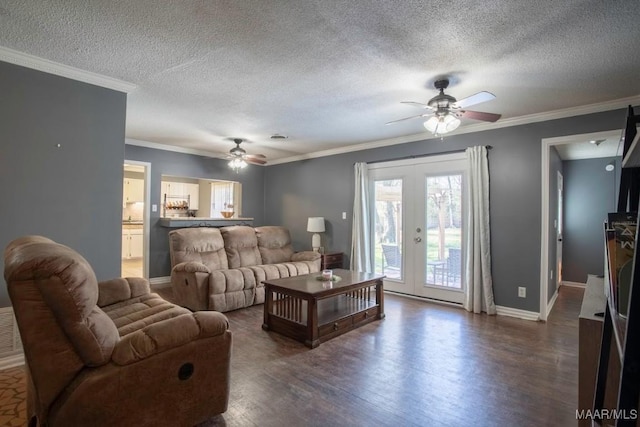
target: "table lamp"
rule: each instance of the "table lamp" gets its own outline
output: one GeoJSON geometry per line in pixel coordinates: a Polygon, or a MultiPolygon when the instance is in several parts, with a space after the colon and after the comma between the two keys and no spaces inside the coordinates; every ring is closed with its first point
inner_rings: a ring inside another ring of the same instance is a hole
{"type": "Polygon", "coordinates": [[[312,237],[312,247],[314,251],[318,252],[321,245],[321,237],[319,233],[325,232],[325,223],[323,217],[308,217],[307,231],[313,233],[314,233],[312,237]]]}

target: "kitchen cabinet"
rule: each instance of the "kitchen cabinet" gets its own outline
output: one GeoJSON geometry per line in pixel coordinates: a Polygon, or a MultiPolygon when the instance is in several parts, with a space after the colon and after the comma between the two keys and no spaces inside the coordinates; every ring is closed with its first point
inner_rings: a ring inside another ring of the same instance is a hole
{"type": "Polygon", "coordinates": [[[187,202],[189,210],[199,210],[199,184],[195,183],[185,183],[169,181],[161,181],[161,200],[173,203],[176,203],[182,201],[187,202]]]}
{"type": "Polygon", "coordinates": [[[189,196],[189,210],[199,210],[199,184],[187,183],[183,185],[186,192],[189,196]]]}
{"type": "Polygon", "coordinates": [[[144,180],[140,179],[129,178],[125,178],[123,182],[123,200],[124,204],[129,203],[144,202],[144,180]]]}
{"type": "Polygon", "coordinates": [[[122,259],[143,258],[143,228],[133,228],[131,229],[122,229],[122,259]]]}

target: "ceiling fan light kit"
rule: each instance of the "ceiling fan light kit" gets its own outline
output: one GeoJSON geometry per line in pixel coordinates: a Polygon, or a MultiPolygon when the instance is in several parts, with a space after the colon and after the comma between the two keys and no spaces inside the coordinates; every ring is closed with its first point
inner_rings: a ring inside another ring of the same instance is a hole
{"type": "Polygon", "coordinates": [[[241,158],[235,158],[228,163],[229,167],[231,168],[237,173],[242,169],[244,169],[247,165],[247,163],[241,158]]]}
{"type": "Polygon", "coordinates": [[[430,118],[424,123],[424,127],[431,132],[436,136],[451,132],[458,128],[461,122],[457,117],[452,114],[447,114],[443,116],[434,116],[430,118]]]}
{"type": "Polygon", "coordinates": [[[237,173],[242,169],[244,169],[250,163],[260,165],[266,164],[266,156],[260,154],[256,154],[252,155],[245,152],[247,151],[240,147],[240,144],[245,140],[238,138],[234,138],[233,141],[236,145],[236,147],[232,148],[227,156],[229,160],[228,166],[232,169],[237,173]]]}
{"type": "Polygon", "coordinates": [[[498,114],[466,110],[462,108],[495,99],[495,95],[485,91],[477,93],[468,97],[459,100],[443,92],[449,86],[449,79],[439,79],[434,84],[435,88],[439,90],[439,94],[429,100],[427,104],[409,101],[401,102],[429,110],[430,112],[393,121],[386,123],[388,125],[415,118],[421,118],[434,114],[424,123],[424,127],[436,136],[451,132],[458,128],[461,123],[460,117],[464,117],[482,121],[495,122],[502,116],[498,114]]]}

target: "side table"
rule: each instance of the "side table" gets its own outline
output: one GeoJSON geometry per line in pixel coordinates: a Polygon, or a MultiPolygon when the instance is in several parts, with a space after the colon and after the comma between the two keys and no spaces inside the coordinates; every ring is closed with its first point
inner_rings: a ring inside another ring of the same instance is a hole
{"type": "Polygon", "coordinates": [[[339,269],[343,268],[343,252],[333,252],[331,253],[326,253],[321,255],[321,270],[328,269],[339,269]]]}

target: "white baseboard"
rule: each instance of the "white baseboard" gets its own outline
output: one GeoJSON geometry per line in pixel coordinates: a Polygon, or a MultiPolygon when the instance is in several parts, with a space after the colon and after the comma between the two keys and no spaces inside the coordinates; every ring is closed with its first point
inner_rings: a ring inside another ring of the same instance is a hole
{"type": "Polygon", "coordinates": [[[384,293],[386,293],[402,297],[421,301],[431,303],[459,308],[464,308],[462,304],[446,301],[417,296],[389,290],[384,290],[384,293]]]}
{"type": "Polygon", "coordinates": [[[534,312],[502,306],[496,306],[496,314],[499,315],[513,317],[533,321],[539,321],[541,315],[537,312],[534,312]]]}
{"type": "Polygon", "coordinates": [[[574,287],[583,288],[583,290],[586,286],[586,283],[574,282],[570,281],[566,281],[562,280],[560,285],[563,286],[574,287]]]}
{"type": "Polygon", "coordinates": [[[25,361],[24,360],[24,354],[22,352],[15,354],[11,355],[0,358],[0,370],[3,370],[19,366],[24,365],[25,361]]]}

